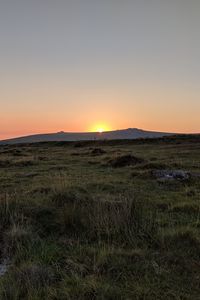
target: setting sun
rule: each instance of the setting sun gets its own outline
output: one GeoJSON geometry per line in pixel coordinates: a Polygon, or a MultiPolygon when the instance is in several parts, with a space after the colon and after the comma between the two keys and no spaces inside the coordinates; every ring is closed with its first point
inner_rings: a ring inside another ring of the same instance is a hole
{"type": "Polygon", "coordinates": [[[101,133],[105,130],[103,128],[99,128],[97,131],[100,133],[101,133]]]}
{"type": "Polygon", "coordinates": [[[99,124],[92,126],[90,131],[95,132],[101,133],[105,131],[109,131],[110,129],[108,125],[106,124],[99,124]]]}

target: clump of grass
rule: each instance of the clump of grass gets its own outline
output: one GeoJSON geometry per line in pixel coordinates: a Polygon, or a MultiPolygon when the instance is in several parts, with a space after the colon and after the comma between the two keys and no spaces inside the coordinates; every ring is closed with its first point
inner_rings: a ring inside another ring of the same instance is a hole
{"type": "Polygon", "coordinates": [[[199,257],[200,259],[200,240],[196,232],[193,230],[189,228],[185,227],[181,228],[177,228],[171,229],[171,230],[164,233],[161,237],[161,243],[162,247],[163,247],[169,251],[170,250],[175,250],[178,252],[182,252],[182,255],[191,255],[191,257],[199,257]]]}
{"type": "MultiPolygon", "coordinates": [[[[86,237],[90,240],[97,239],[97,241],[102,239],[104,240],[116,242],[122,241],[126,244],[130,244],[134,243],[139,239],[153,240],[153,236],[156,234],[155,215],[149,214],[144,204],[130,196],[121,196],[114,199],[94,199],[93,197],[83,194],[83,198],[79,197],[75,194],[69,194],[65,193],[60,200],[62,204],[62,208],[60,212],[59,220],[63,225],[66,232],[86,237]]],[[[58,194],[54,200],[58,201],[56,198],[60,196],[58,194]]]]}
{"type": "Polygon", "coordinates": [[[19,214],[20,204],[19,202],[14,195],[10,195],[6,193],[0,197],[0,232],[3,231],[8,228],[11,224],[22,217],[22,214],[19,214]]]}
{"type": "Polygon", "coordinates": [[[99,274],[108,276],[112,278],[118,278],[118,281],[120,281],[120,278],[129,274],[133,275],[134,274],[136,275],[140,273],[140,276],[143,270],[142,269],[142,262],[144,266],[146,263],[146,255],[143,250],[139,249],[132,249],[130,250],[113,248],[109,249],[104,248],[106,249],[100,249],[100,250],[97,255],[97,257],[95,261],[95,268],[98,273],[99,274]]]}
{"type": "Polygon", "coordinates": [[[82,262],[79,261],[71,258],[67,258],[65,262],[65,269],[67,273],[72,275],[73,276],[84,276],[88,275],[90,271],[87,265],[82,262]]]}
{"type": "Polygon", "coordinates": [[[57,210],[50,206],[52,205],[44,204],[36,204],[29,208],[26,208],[26,214],[29,218],[30,219],[33,226],[42,237],[51,235],[56,233],[60,231],[59,225],[59,221],[57,217],[57,210]]]}
{"type": "Polygon", "coordinates": [[[63,205],[71,203],[84,201],[90,198],[90,196],[87,190],[83,188],[77,186],[67,187],[69,188],[64,187],[63,189],[62,185],[60,188],[56,187],[53,192],[52,197],[52,201],[55,206],[62,207],[63,205]]]}
{"type": "Polygon", "coordinates": [[[76,142],[74,145],[75,148],[81,148],[87,146],[87,144],[83,142],[76,142]]]}
{"type": "Polygon", "coordinates": [[[169,168],[169,166],[163,163],[155,162],[147,162],[138,166],[135,167],[139,169],[150,170],[164,170],[168,168],[169,168]]]}
{"type": "Polygon", "coordinates": [[[20,283],[28,285],[30,284],[33,288],[39,288],[42,286],[48,285],[49,284],[55,280],[54,275],[51,269],[50,268],[43,265],[38,265],[32,264],[34,265],[26,265],[18,270],[17,274],[19,282],[20,283]]]}
{"type": "Polygon", "coordinates": [[[27,228],[21,225],[15,224],[14,224],[5,232],[4,237],[4,255],[11,257],[18,251],[20,251],[23,247],[27,247],[28,245],[31,241],[34,236],[34,235],[28,227],[27,228]]]}
{"type": "Polygon", "coordinates": [[[156,206],[159,210],[164,211],[170,210],[169,209],[170,205],[168,204],[170,203],[162,202],[161,203],[157,203],[156,206]]]}
{"type": "Polygon", "coordinates": [[[123,292],[122,291],[121,287],[117,285],[114,281],[110,282],[104,278],[93,275],[83,277],[77,276],[69,276],[65,275],[65,276],[62,282],[61,282],[59,291],[56,296],[58,297],[55,299],[63,299],[61,300],[68,299],[80,300],[95,299],[122,299],[121,297],[123,292]]]}
{"type": "Polygon", "coordinates": [[[125,155],[119,156],[110,160],[109,163],[112,167],[117,168],[133,165],[136,165],[144,162],[144,159],[128,154],[129,155],[125,155]]]}
{"type": "Polygon", "coordinates": [[[14,150],[10,153],[14,156],[24,156],[25,154],[25,153],[18,149],[12,149],[14,150]]]}
{"type": "Polygon", "coordinates": [[[15,148],[11,149],[13,148],[9,149],[6,149],[1,152],[2,154],[6,154],[10,155],[8,154],[15,156],[19,156],[24,155],[24,153],[25,151],[22,152],[22,150],[15,148]]]}
{"type": "Polygon", "coordinates": [[[200,207],[197,203],[185,202],[181,202],[181,203],[173,205],[170,210],[170,211],[178,213],[192,214],[193,216],[199,214],[200,214],[200,207]]]}
{"type": "Polygon", "coordinates": [[[1,159],[0,162],[0,167],[5,168],[5,167],[9,167],[12,163],[12,160],[5,159],[1,159]]]}
{"type": "Polygon", "coordinates": [[[140,179],[146,180],[147,179],[151,179],[152,177],[149,171],[147,170],[142,170],[144,169],[139,170],[135,170],[135,168],[133,172],[131,172],[131,178],[136,178],[136,177],[140,179]]]}
{"type": "Polygon", "coordinates": [[[12,299],[17,299],[15,300],[24,299],[45,299],[47,292],[47,287],[55,281],[54,272],[53,274],[52,269],[44,265],[28,264],[30,265],[23,265],[19,268],[14,268],[10,274],[5,277],[1,283],[0,288],[0,293],[1,299],[7,300],[12,299]],[[12,286],[11,284],[12,281],[12,286]]]}
{"type": "Polygon", "coordinates": [[[42,186],[41,187],[37,187],[30,191],[31,194],[38,194],[47,195],[52,193],[52,188],[47,186],[48,187],[42,186]]]}
{"type": "Polygon", "coordinates": [[[101,148],[95,148],[91,150],[91,154],[94,156],[102,155],[106,153],[106,151],[101,148]]]}
{"type": "Polygon", "coordinates": [[[28,158],[25,158],[17,160],[11,164],[16,167],[23,167],[34,166],[36,164],[36,160],[34,158],[30,159],[28,158]]]}
{"type": "Polygon", "coordinates": [[[122,196],[114,201],[105,201],[103,200],[95,202],[95,206],[90,218],[91,226],[90,226],[94,232],[95,235],[99,236],[100,239],[105,238],[114,242],[118,240],[126,244],[133,244],[139,239],[151,239],[155,233],[155,225],[153,216],[149,217],[145,213],[145,209],[138,200],[132,197],[128,196],[126,197],[122,196]]]}

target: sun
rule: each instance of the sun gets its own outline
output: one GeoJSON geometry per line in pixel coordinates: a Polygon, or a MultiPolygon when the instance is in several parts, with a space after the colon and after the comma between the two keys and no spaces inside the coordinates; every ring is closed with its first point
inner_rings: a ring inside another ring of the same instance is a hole
{"type": "Polygon", "coordinates": [[[92,126],[90,131],[95,132],[102,133],[106,131],[109,131],[110,130],[108,125],[106,124],[99,123],[99,124],[94,125],[92,126]]]}
{"type": "Polygon", "coordinates": [[[103,128],[99,128],[98,127],[97,132],[101,133],[105,131],[104,130],[103,128]]]}

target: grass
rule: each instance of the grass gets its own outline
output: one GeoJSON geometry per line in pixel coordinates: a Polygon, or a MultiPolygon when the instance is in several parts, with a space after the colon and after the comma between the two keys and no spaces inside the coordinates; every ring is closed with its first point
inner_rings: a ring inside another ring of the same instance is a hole
{"type": "Polygon", "coordinates": [[[200,140],[198,136],[188,136],[149,140],[127,141],[97,141],[73,143],[47,143],[6,146],[0,146],[0,263],[7,262],[7,272],[0,277],[0,300],[36,300],[45,299],[49,300],[98,299],[175,299],[179,300],[199,299],[200,291],[199,279],[200,275],[200,177],[191,177],[188,181],[174,180],[161,182],[151,174],[153,170],[172,169],[180,169],[191,172],[198,172],[200,168],[200,140]]]}

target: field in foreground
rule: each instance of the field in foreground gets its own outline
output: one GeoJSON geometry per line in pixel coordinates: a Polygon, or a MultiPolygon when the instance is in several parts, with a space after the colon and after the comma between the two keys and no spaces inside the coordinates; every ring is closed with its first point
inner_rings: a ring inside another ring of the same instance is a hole
{"type": "Polygon", "coordinates": [[[0,254],[0,300],[29,300],[108,299],[200,299],[200,137],[192,137],[168,138],[149,141],[105,141],[70,143],[45,143],[25,145],[0,146],[0,239],[1,243],[0,254]],[[185,171],[171,176],[169,171],[175,170],[185,171]]]}

